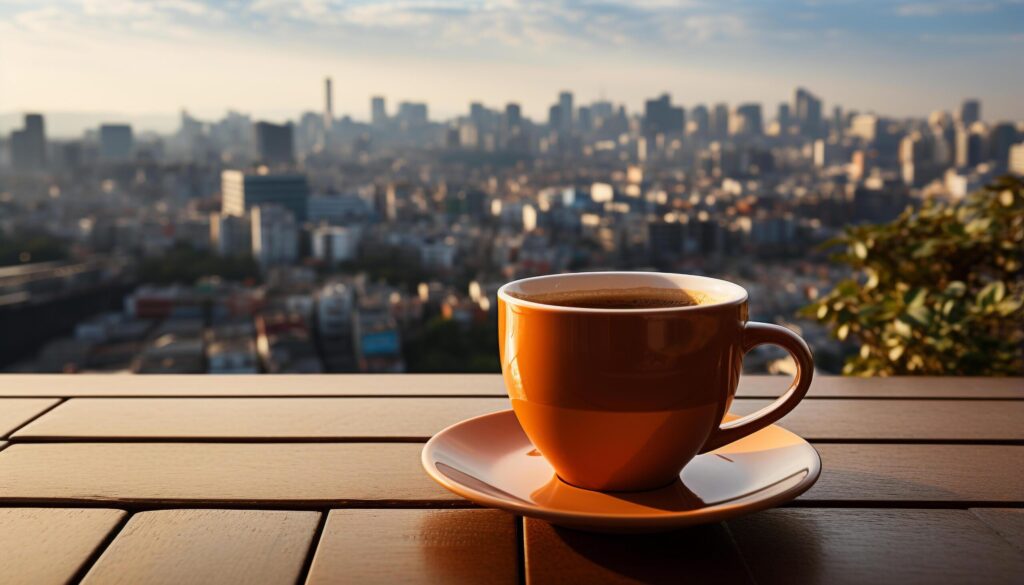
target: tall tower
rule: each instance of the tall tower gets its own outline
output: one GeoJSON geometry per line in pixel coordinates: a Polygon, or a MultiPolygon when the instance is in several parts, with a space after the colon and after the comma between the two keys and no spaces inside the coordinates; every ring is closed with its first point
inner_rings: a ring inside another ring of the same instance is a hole
{"type": "Polygon", "coordinates": [[[326,129],[330,129],[332,125],[334,117],[333,112],[332,81],[330,77],[326,77],[325,80],[325,98],[324,121],[324,125],[326,129]]]}

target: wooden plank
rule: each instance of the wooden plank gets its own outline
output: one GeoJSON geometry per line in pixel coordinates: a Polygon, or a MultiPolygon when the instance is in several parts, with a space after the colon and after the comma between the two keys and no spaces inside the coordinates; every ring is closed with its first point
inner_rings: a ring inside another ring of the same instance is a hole
{"type": "MultiPolygon", "coordinates": [[[[411,395],[432,396],[505,396],[502,377],[497,374],[401,374],[268,375],[160,375],[146,376],[95,374],[0,374],[0,397],[124,397],[298,396],[411,395]]],[[[1024,378],[927,377],[857,378],[817,375],[808,396],[826,398],[842,397],[857,398],[925,398],[1024,399],[1024,378]]],[[[741,377],[738,396],[763,399],[783,393],[788,385],[787,377],[751,375],[741,377]]]]}
{"type": "Polygon", "coordinates": [[[34,398],[11,398],[7,399],[0,399],[0,438],[5,437],[12,431],[58,402],[58,399],[34,398]]]}
{"type": "Polygon", "coordinates": [[[176,585],[184,583],[215,583],[223,585],[292,585],[298,580],[314,536],[320,516],[318,512],[250,510],[162,510],[135,514],[85,577],[82,584],[121,584],[176,585]]]}
{"type": "Polygon", "coordinates": [[[171,375],[47,374],[0,374],[0,396],[114,397],[121,396],[147,397],[276,396],[351,396],[358,395],[431,396],[468,395],[505,396],[505,388],[499,374],[409,374],[247,375],[171,375]]]}
{"type": "Polygon", "coordinates": [[[823,469],[819,481],[799,500],[839,502],[849,501],[958,502],[1024,502],[1024,446],[961,445],[829,444],[815,445],[821,455],[823,469]]]}
{"type": "Polygon", "coordinates": [[[125,511],[110,509],[19,508],[0,508],[0,583],[7,585],[59,585],[69,582],[93,554],[124,516],[125,511]]]}
{"type": "MultiPolygon", "coordinates": [[[[0,502],[62,502],[233,503],[256,506],[270,502],[285,506],[333,505],[342,502],[366,502],[381,507],[409,502],[442,504],[461,502],[459,498],[433,482],[420,468],[420,445],[395,443],[284,443],[249,444],[193,443],[16,443],[0,452],[0,502]]],[[[861,501],[887,505],[904,502],[1024,503],[1024,446],[851,444],[818,444],[824,469],[818,483],[799,499],[802,503],[825,503],[861,501]]]]}
{"type": "Polygon", "coordinates": [[[760,585],[821,584],[835,585],[873,583],[928,584],[1019,584],[1024,570],[1024,556],[965,510],[783,509],[768,511],[728,521],[729,528],[755,581],[760,585]]]}
{"type": "MultiPolygon", "coordinates": [[[[270,440],[425,440],[442,429],[461,420],[510,407],[506,398],[408,398],[131,398],[71,399],[18,431],[14,436],[20,440],[91,440],[200,439],[221,440],[259,439],[270,440]]],[[[860,400],[806,400],[780,423],[809,440],[925,440],[940,441],[963,440],[1024,441],[1024,401],[860,400]]],[[[732,412],[745,415],[771,403],[766,400],[738,399],[733,402],[732,412]]]]}
{"type": "Polygon", "coordinates": [[[1024,551],[1024,509],[994,508],[975,508],[970,511],[1019,550],[1024,551]]]}
{"type": "Polygon", "coordinates": [[[357,510],[335,510],[330,513],[307,579],[307,585],[325,585],[337,583],[383,583],[400,582],[404,584],[464,583],[513,584],[518,582],[518,557],[514,516],[495,510],[357,510]]]}
{"type": "MultiPolygon", "coordinates": [[[[1024,441],[1024,401],[916,400],[833,399],[829,400],[805,400],[779,424],[809,440],[898,440],[921,441],[972,440],[1008,441],[1024,441]]],[[[749,414],[769,404],[768,400],[737,399],[730,410],[737,414],[749,414]]]]}
{"type": "Polygon", "coordinates": [[[17,433],[18,439],[123,439],[127,438],[234,439],[250,438],[289,439],[383,439],[394,438],[425,441],[440,430],[461,420],[510,407],[507,398],[407,398],[150,398],[71,399],[17,433]]]}
{"type": "Polygon", "coordinates": [[[349,501],[373,502],[418,501],[455,502],[461,499],[432,481],[420,467],[421,444],[373,443],[208,444],[196,443],[57,443],[53,444],[15,444],[0,452],[0,501],[32,502],[77,501],[172,503],[242,503],[255,506],[268,503],[294,506],[339,504],[349,501]]]}
{"type": "MultiPolygon", "coordinates": [[[[970,399],[1024,399],[1024,378],[960,377],[933,377],[929,376],[913,377],[879,377],[865,378],[816,375],[807,396],[817,398],[928,398],[951,399],[959,398],[970,399]]],[[[737,396],[753,398],[758,397],[774,397],[782,394],[788,387],[788,378],[781,376],[757,376],[742,376],[737,396]]]]}
{"type": "Polygon", "coordinates": [[[543,521],[526,518],[524,528],[526,582],[531,585],[591,584],[596,583],[621,584],[652,583],[754,583],[747,572],[726,530],[719,524],[699,526],[673,532],[635,535],[596,534],[555,527],[543,521]]]}

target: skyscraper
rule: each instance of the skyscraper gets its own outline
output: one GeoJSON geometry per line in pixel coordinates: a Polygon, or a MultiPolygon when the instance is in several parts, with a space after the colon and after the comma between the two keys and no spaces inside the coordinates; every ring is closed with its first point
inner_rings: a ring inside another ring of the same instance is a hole
{"type": "Polygon", "coordinates": [[[1008,122],[1004,122],[994,125],[989,133],[989,158],[995,161],[1000,170],[1008,168],[1011,147],[1019,140],[1019,133],[1014,125],[1008,122]]]}
{"type": "Polygon", "coordinates": [[[791,109],[788,103],[779,103],[777,111],[777,121],[779,125],[780,133],[784,135],[788,133],[788,129],[792,122],[791,117],[791,109]]]}
{"type": "Polygon", "coordinates": [[[808,137],[817,137],[821,135],[822,117],[822,101],[804,88],[797,88],[795,94],[794,112],[801,134],[808,137]]]}
{"type": "Polygon", "coordinates": [[[984,161],[984,145],[983,136],[972,128],[962,126],[958,126],[956,130],[955,147],[955,164],[959,167],[973,167],[984,161]]]}
{"type": "Polygon", "coordinates": [[[388,118],[387,114],[385,97],[381,96],[375,96],[371,98],[371,121],[373,125],[378,126],[385,124],[388,118]]]}
{"type": "Polygon", "coordinates": [[[286,174],[252,174],[237,170],[226,170],[221,173],[222,190],[222,213],[229,215],[243,216],[255,206],[265,204],[277,204],[291,212],[298,221],[304,221],[307,215],[309,187],[305,176],[286,174]]]}
{"type": "Polygon", "coordinates": [[[521,126],[522,122],[521,106],[516,103],[507,103],[505,110],[505,123],[508,128],[512,128],[521,126]]]}
{"type": "Polygon", "coordinates": [[[332,127],[334,118],[333,107],[332,85],[332,81],[330,77],[326,77],[325,80],[325,96],[324,119],[324,128],[329,131],[332,127]]]}
{"type": "Polygon", "coordinates": [[[844,117],[842,108],[837,105],[833,107],[832,122],[833,127],[837,135],[841,137],[845,132],[844,117]]]}
{"type": "Polygon", "coordinates": [[[711,123],[712,137],[717,140],[720,140],[727,137],[729,133],[729,108],[727,104],[723,103],[719,103],[714,106],[711,118],[711,123]]]}
{"type": "Polygon", "coordinates": [[[401,125],[406,128],[416,128],[425,126],[428,122],[428,108],[426,103],[400,102],[398,112],[396,118],[401,125]]]}
{"type": "Polygon", "coordinates": [[[701,104],[694,107],[691,111],[690,115],[692,134],[700,138],[707,138],[710,130],[710,116],[707,107],[701,104]]]}
{"type": "Polygon", "coordinates": [[[655,99],[646,100],[645,105],[643,124],[644,135],[650,138],[658,134],[670,135],[682,133],[685,127],[685,113],[682,107],[672,107],[670,96],[666,93],[655,99]]]}
{"type": "Polygon", "coordinates": [[[262,121],[256,123],[255,128],[257,148],[260,161],[265,164],[271,165],[278,164],[289,164],[294,162],[294,148],[293,127],[291,123],[280,125],[262,121]]]}
{"type": "Polygon", "coordinates": [[[549,107],[548,116],[548,124],[551,129],[557,131],[561,129],[562,125],[562,110],[561,105],[555,104],[549,107]]]}
{"type": "Polygon", "coordinates": [[[281,264],[291,264],[298,260],[298,241],[299,235],[298,226],[295,218],[291,212],[285,208],[275,204],[264,204],[253,207],[251,211],[251,232],[253,257],[264,267],[281,264]]]}
{"type": "Polygon", "coordinates": [[[11,147],[12,165],[18,170],[40,170],[46,166],[46,141],[44,120],[42,114],[25,114],[24,119],[24,128],[11,133],[11,147]]]}
{"type": "Polygon", "coordinates": [[[113,161],[123,161],[131,158],[134,146],[132,129],[130,125],[118,124],[105,124],[100,127],[99,137],[100,139],[100,155],[104,160],[113,161]]]}
{"type": "Polygon", "coordinates": [[[566,91],[559,93],[559,107],[561,112],[560,121],[560,130],[566,133],[570,133],[573,131],[574,119],[573,93],[566,91]]]}
{"type": "Polygon", "coordinates": [[[762,112],[760,104],[752,103],[739,105],[736,109],[736,116],[737,120],[736,131],[737,134],[750,137],[759,136],[763,135],[763,123],[762,112]]]}
{"type": "Polygon", "coordinates": [[[967,127],[981,120],[981,105],[979,100],[975,99],[967,99],[962,102],[959,117],[961,124],[967,127]]]}

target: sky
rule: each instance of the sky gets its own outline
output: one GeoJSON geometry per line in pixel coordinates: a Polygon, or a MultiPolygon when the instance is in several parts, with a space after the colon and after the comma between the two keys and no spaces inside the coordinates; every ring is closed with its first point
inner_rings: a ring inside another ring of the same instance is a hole
{"type": "Polygon", "coordinates": [[[371,95],[385,95],[392,111],[401,100],[428,102],[432,119],[465,112],[472,100],[498,108],[511,101],[521,103],[527,115],[541,120],[560,90],[571,90],[582,104],[603,97],[636,110],[646,99],[667,91],[680,104],[762,101],[770,118],[779,102],[791,100],[795,86],[805,86],[832,105],[896,116],[923,116],[935,109],[953,109],[966,97],[981,98],[985,119],[1024,119],[1024,0],[903,2],[896,0],[537,0],[222,0],[0,0],[0,112],[110,112],[132,117],[176,113],[183,108],[207,120],[233,109],[270,119],[294,118],[299,111],[323,109],[323,77],[334,78],[335,112],[366,120],[371,95]]]}

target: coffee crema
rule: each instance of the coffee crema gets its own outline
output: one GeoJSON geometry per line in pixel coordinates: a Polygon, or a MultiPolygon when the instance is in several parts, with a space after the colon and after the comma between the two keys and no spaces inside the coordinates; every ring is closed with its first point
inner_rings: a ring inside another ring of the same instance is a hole
{"type": "Polygon", "coordinates": [[[532,294],[508,291],[510,296],[522,300],[540,304],[576,308],[613,309],[652,309],[694,306],[709,302],[704,294],[678,289],[650,287],[637,287],[635,288],[556,291],[532,294]]]}

